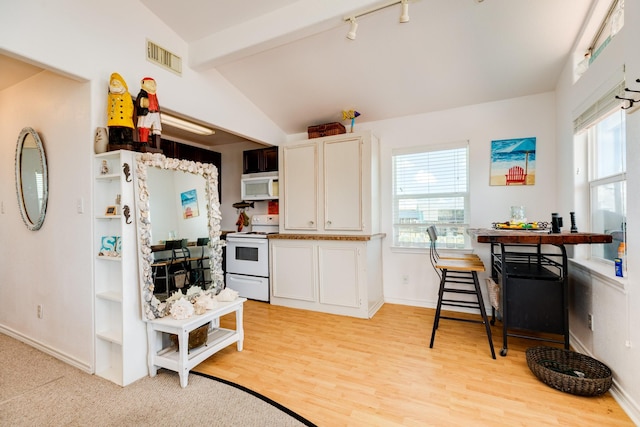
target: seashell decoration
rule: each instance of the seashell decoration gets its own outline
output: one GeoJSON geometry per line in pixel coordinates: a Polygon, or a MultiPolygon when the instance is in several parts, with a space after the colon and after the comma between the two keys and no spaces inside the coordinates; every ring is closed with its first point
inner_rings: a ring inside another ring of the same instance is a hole
{"type": "Polygon", "coordinates": [[[217,299],[216,297],[209,294],[205,293],[200,295],[196,298],[196,305],[200,305],[204,306],[206,310],[211,310],[215,308],[218,304],[217,303],[217,299]]]}
{"type": "Polygon", "coordinates": [[[239,296],[238,292],[229,288],[224,288],[217,296],[218,301],[225,302],[233,301],[239,296]]]}
{"type": "Polygon", "coordinates": [[[173,318],[177,320],[181,320],[186,319],[192,317],[195,311],[194,307],[189,301],[182,297],[171,305],[170,313],[173,318]]]}
{"type": "MultiPolygon", "coordinates": [[[[136,174],[138,199],[137,203],[140,269],[141,273],[141,284],[144,318],[150,320],[172,314],[173,307],[179,300],[170,298],[164,303],[160,302],[153,294],[153,281],[151,264],[154,260],[150,249],[151,245],[151,233],[149,199],[149,194],[146,183],[148,167],[179,170],[201,175],[205,178],[206,208],[209,214],[208,222],[211,253],[211,276],[213,283],[210,289],[198,291],[209,296],[211,300],[207,302],[207,307],[216,304],[215,295],[224,285],[224,272],[222,268],[222,250],[226,244],[225,240],[220,240],[221,230],[220,222],[221,218],[220,205],[218,191],[218,171],[215,165],[177,159],[172,159],[158,153],[138,153],[136,157],[136,174]]],[[[187,297],[195,302],[196,297],[194,289],[194,294],[187,297]]],[[[237,298],[237,294],[230,301],[237,298]]],[[[191,304],[186,298],[187,303],[191,304]]]]}

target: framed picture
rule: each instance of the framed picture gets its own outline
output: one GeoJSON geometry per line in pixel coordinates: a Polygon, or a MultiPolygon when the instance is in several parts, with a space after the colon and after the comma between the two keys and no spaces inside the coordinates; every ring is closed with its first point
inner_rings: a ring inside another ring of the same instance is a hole
{"type": "Polygon", "coordinates": [[[195,189],[181,193],[181,202],[183,210],[183,218],[186,219],[193,218],[199,216],[198,202],[197,197],[197,193],[195,189]]]}
{"type": "Polygon", "coordinates": [[[107,206],[105,214],[105,216],[114,216],[118,213],[117,212],[116,206],[107,206]]]}
{"type": "Polygon", "coordinates": [[[495,140],[491,142],[491,168],[490,185],[506,186],[513,185],[534,185],[536,173],[536,137],[528,137],[522,138],[502,140],[495,140]]]}

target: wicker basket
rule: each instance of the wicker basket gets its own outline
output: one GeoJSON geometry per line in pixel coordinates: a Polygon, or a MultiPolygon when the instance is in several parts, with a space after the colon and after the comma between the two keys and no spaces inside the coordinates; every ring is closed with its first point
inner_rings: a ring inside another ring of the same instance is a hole
{"type": "Polygon", "coordinates": [[[604,364],[586,355],[562,349],[550,347],[534,347],[526,350],[527,365],[536,377],[549,386],[561,391],[582,396],[596,396],[606,393],[612,385],[612,374],[610,369],[604,364]]]}
{"type": "Polygon", "coordinates": [[[328,136],[342,134],[346,133],[346,129],[340,122],[336,122],[319,125],[311,126],[308,127],[308,135],[310,139],[315,138],[328,136]]]}

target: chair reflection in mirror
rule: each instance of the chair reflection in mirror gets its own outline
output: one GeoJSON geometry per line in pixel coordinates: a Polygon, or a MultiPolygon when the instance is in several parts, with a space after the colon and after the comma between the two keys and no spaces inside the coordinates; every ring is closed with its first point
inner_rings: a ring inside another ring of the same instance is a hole
{"type": "Polygon", "coordinates": [[[190,252],[187,246],[187,239],[171,240],[165,242],[164,250],[156,253],[158,258],[151,264],[153,274],[154,286],[154,294],[166,295],[167,299],[173,293],[179,289],[184,290],[189,286],[190,282],[189,278],[190,274],[190,252]]]}
{"type": "Polygon", "coordinates": [[[206,289],[207,285],[211,283],[210,264],[210,250],[209,243],[210,239],[207,237],[197,239],[195,248],[192,248],[190,261],[191,281],[192,285],[199,286],[203,289],[206,289]]]}

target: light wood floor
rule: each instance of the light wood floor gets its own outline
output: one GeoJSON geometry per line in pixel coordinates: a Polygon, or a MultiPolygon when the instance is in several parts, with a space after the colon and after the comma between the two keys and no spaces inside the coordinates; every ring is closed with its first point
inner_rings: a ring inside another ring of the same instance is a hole
{"type": "MultiPolygon", "coordinates": [[[[483,325],[442,320],[432,350],[428,344],[435,310],[398,305],[385,304],[373,319],[366,320],[274,306],[256,301],[247,301],[244,313],[245,337],[243,352],[237,352],[235,344],[216,354],[198,366],[194,370],[232,381],[265,395],[321,426],[610,426],[633,426],[632,422],[609,393],[599,397],[581,397],[557,391],[540,382],[526,366],[525,348],[542,344],[535,341],[510,338],[508,356],[491,359],[483,325]]],[[[493,329],[496,354],[502,347],[499,323],[493,329]]],[[[233,316],[224,316],[222,326],[235,327],[233,316]]]]}

